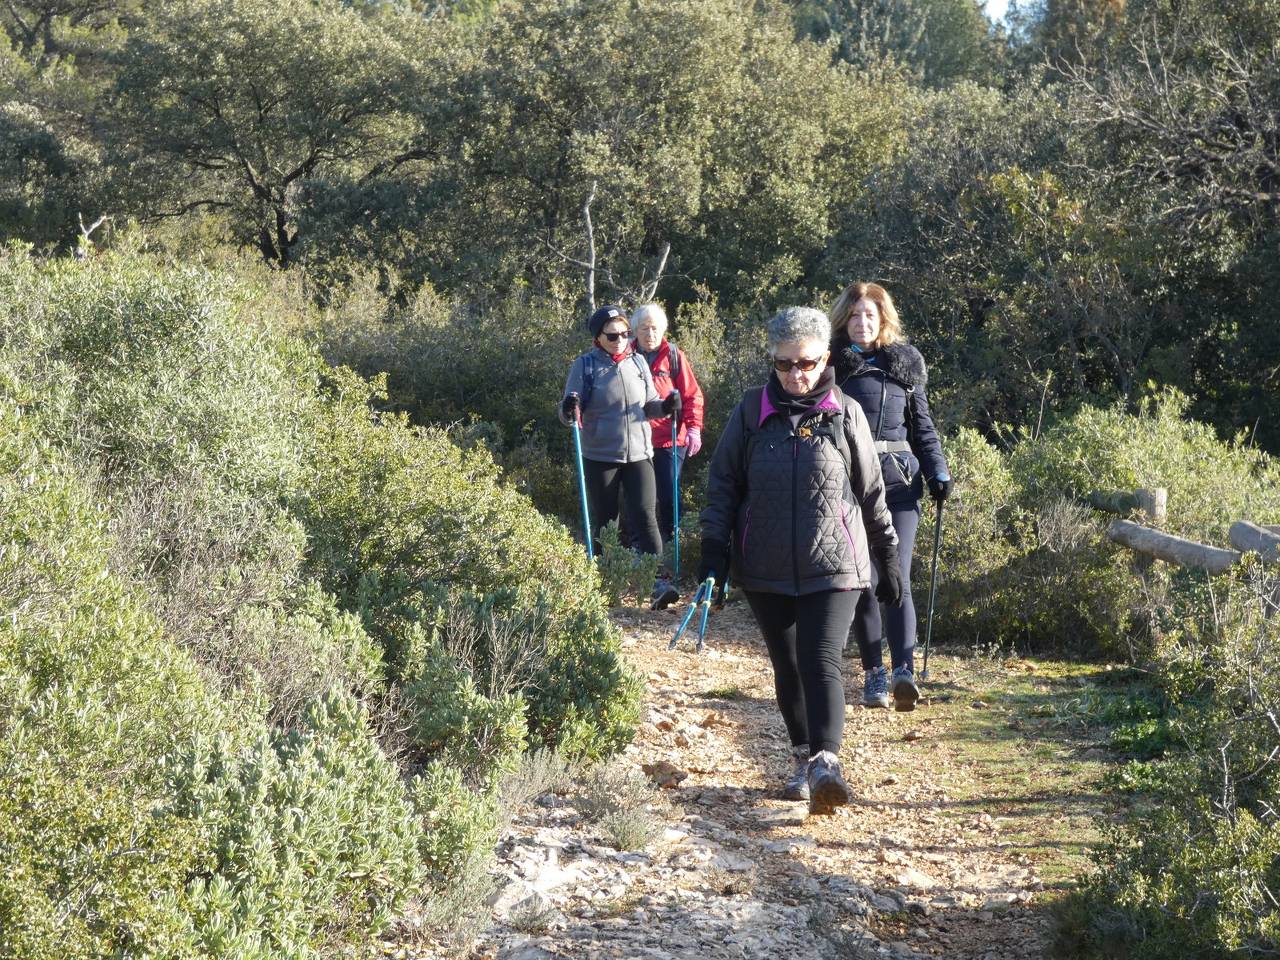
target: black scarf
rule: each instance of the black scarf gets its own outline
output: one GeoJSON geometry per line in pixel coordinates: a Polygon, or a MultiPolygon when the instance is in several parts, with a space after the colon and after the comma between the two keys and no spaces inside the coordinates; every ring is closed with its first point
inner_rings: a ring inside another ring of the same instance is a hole
{"type": "Polygon", "coordinates": [[[793,395],[787,392],[782,385],[777,370],[772,372],[765,388],[770,401],[776,409],[789,416],[808,412],[822,400],[835,385],[835,369],[828,364],[812,390],[802,395],[793,395]]]}

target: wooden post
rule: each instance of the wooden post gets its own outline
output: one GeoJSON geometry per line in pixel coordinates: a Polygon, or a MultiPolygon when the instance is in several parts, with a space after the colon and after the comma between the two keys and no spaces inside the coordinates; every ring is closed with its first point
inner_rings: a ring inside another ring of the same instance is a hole
{"type": "Polygon", "coordinates": [[[1163,522],[1167,517],[1168,492],[1166,488],[1139,488],[1134,491],[1134,496],[1137,502],[1138,509],[1145,513],[1150,520],[1157,522],[1163,522]]]}
{"type": "Polygon", "coordinates": [[[1265,563],[1274,563],[1280,560],[1280,533],[1273,532],[1266,528],[1244,521],[1238,521],[1231,525],[1229,532],[1230,540],[1233,546],[1244,552],[1257,552],[1265,563]]]}
{"type": "Polygon", "coordinates": [[[1179,565],[1203,569],[1212,575],[1224,573],[1240,560],[1241,554],[1235,551],[1221,549],[1167,534],[1157,530],[1124,520],[1116,520],[1108,527],[1108,538],[1136,551],[1179,565]]]}

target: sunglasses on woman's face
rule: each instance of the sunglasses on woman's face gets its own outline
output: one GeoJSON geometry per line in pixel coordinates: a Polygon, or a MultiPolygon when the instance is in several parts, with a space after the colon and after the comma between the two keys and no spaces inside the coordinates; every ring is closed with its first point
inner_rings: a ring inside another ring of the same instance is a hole
{"type": "Polygon", "coordinates": [[[774,358],[773,363],[774,369],[782,373],[788,373],[794,368],[805,373],[812,372],[818,365],[822,363],[824,358],[791,360],[782,358],[774,358]]]}
{"type": "Polygon", "coordinates": [[[616,342],[620,339],[627,340],[632,337],[632,332],[627,330],[610,333],[601,333],[603,337],[611,342],[616,342]]]}

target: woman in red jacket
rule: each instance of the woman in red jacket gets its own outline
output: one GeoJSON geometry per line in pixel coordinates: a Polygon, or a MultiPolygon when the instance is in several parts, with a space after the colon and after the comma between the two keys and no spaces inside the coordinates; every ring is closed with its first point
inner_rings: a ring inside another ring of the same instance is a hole
{"type": "Polygon", "coordinates": [[[657,521],[665,544],[673,538],[673,512],[672,457],[678,457],[682,465],[686,456],[696,456],[702,444],[704,397],[688,359],[676,344],[665,338],[668,322],[664,309],[657,303],[638,306],[631,318],[639,352],[647,360],[658,395],[664,399],[674,391],[681,395],[675,414],[678,425],[673,444],[672,417],[650,420],[654,453],[653,461],[657,487],[657,521]]]}

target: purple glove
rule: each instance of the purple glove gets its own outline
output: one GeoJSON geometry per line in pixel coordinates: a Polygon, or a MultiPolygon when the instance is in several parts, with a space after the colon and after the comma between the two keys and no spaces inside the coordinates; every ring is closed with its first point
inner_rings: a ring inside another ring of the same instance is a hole
{"type": "Polygon", "coordinates": [[[696,456],[702,445],[701,431],[697,428],[689,428],[686,433],[686,456],[691,457],[696,456]]]}

